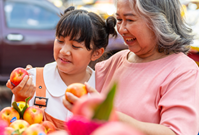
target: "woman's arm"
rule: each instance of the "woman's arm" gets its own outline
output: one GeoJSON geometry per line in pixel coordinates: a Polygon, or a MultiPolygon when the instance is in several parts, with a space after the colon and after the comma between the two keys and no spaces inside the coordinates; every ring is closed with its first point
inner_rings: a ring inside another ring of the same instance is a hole
{"type": "Polygon", "coordinates": [[[136,128],[137,130],[142,132],[145,135],[176,135],[171,129],[163,125],[150,123],[142,122],[139,121],[134,119],[131,117],[123,113],[119,112],[117,112],[117,114],[119,121],[126,123],[132,126],[132,128],[136,128]]]}

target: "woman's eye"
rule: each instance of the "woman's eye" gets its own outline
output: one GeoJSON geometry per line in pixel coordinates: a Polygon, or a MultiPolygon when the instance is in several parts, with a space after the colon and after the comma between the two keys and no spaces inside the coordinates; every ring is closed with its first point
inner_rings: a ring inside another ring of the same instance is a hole
{"type": "Polygon", "coordinates": [[[129,19],[126,20],[129,22],[133,22],[133,20],[129,19]]]}
{"type": "Polygon", "coordinates": [[[118,22],[121,22],[123,20],[121,19],[117,19],[118,22]]]}

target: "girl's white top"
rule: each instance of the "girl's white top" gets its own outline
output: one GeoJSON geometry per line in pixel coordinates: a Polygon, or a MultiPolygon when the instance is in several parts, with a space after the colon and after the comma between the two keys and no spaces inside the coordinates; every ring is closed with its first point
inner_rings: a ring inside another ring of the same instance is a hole
{"type": "MultiPolygon", "coordinates": [[[[66,85],[61,78],[58,72],[58,70],[56,66],[57,65],[56,62],[51,62],[53,63],[46,64],[44,67],[43,74],[44,78],[44,82],[46,86],[46,98],[48,98],[48,102],[45,111],[47,113],[53,117],[60,120],[65,121],[67,117],[71,116],[72,114],[70,111],[65,108],[62,102],[62,97],[65,96],[65,91],[67,87],[66,85]]],[[[91,76],[88,82],[88,83],[91,87],[95,88],[95,71],[89,67],[88,67],[91,71],[91,76]]],[[[29,70],[28,71],[30,75],[31,75],[33,79],[33,83],[36,84],[36,69],[34,68],[29,70]]],[[[36,93],[35,93],[33,98],[29,101],[29,106],[33,106],[36,93]]],[[[13,98],[14,100],[14,95],[13,98]]]]}

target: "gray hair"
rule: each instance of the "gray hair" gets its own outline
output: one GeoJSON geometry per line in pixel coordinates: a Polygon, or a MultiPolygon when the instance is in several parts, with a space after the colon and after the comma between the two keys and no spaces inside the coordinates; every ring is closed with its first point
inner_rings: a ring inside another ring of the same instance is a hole
{"type": "Polygon", "coordinates": [[[191,43],[193,39],[193,35],[191,35],[192,29],[188,28],[185,23],[181,15],[181,5],[179,1],[180,0],[129,0],[129,2],[132,8],[133,9],[146,20],[148,25],[154,32],[155,33],[158,46],[158,50],[159,52],[163,52],[166,54],[168,54],[172,52],[176,53],[180,52],[187,53],[189,49],[191,43]]]}

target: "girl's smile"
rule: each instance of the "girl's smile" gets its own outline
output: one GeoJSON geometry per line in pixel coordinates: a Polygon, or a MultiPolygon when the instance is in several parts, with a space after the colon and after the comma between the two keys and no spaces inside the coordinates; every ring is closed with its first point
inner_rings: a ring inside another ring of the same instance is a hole
{"type": "Polygon", "coordinates": [[[57,63],[58,70],[65,74],[76,74],[81,72],[85,72],[86,69],[91,59],[91,50],[88,51],[83,42],[80,43],[76,41],[72,40],[70,40],[70,37],[64,37],[60,36],[62,37],[56,37],[56,39],[54,43],[54,57],[57,63]]]}
{"type": "Polygon", "coordinates": [[[59,58],[63,64],[72,63],[72,62],[65,58],[60,58],[62,57],[59,58]]]}

